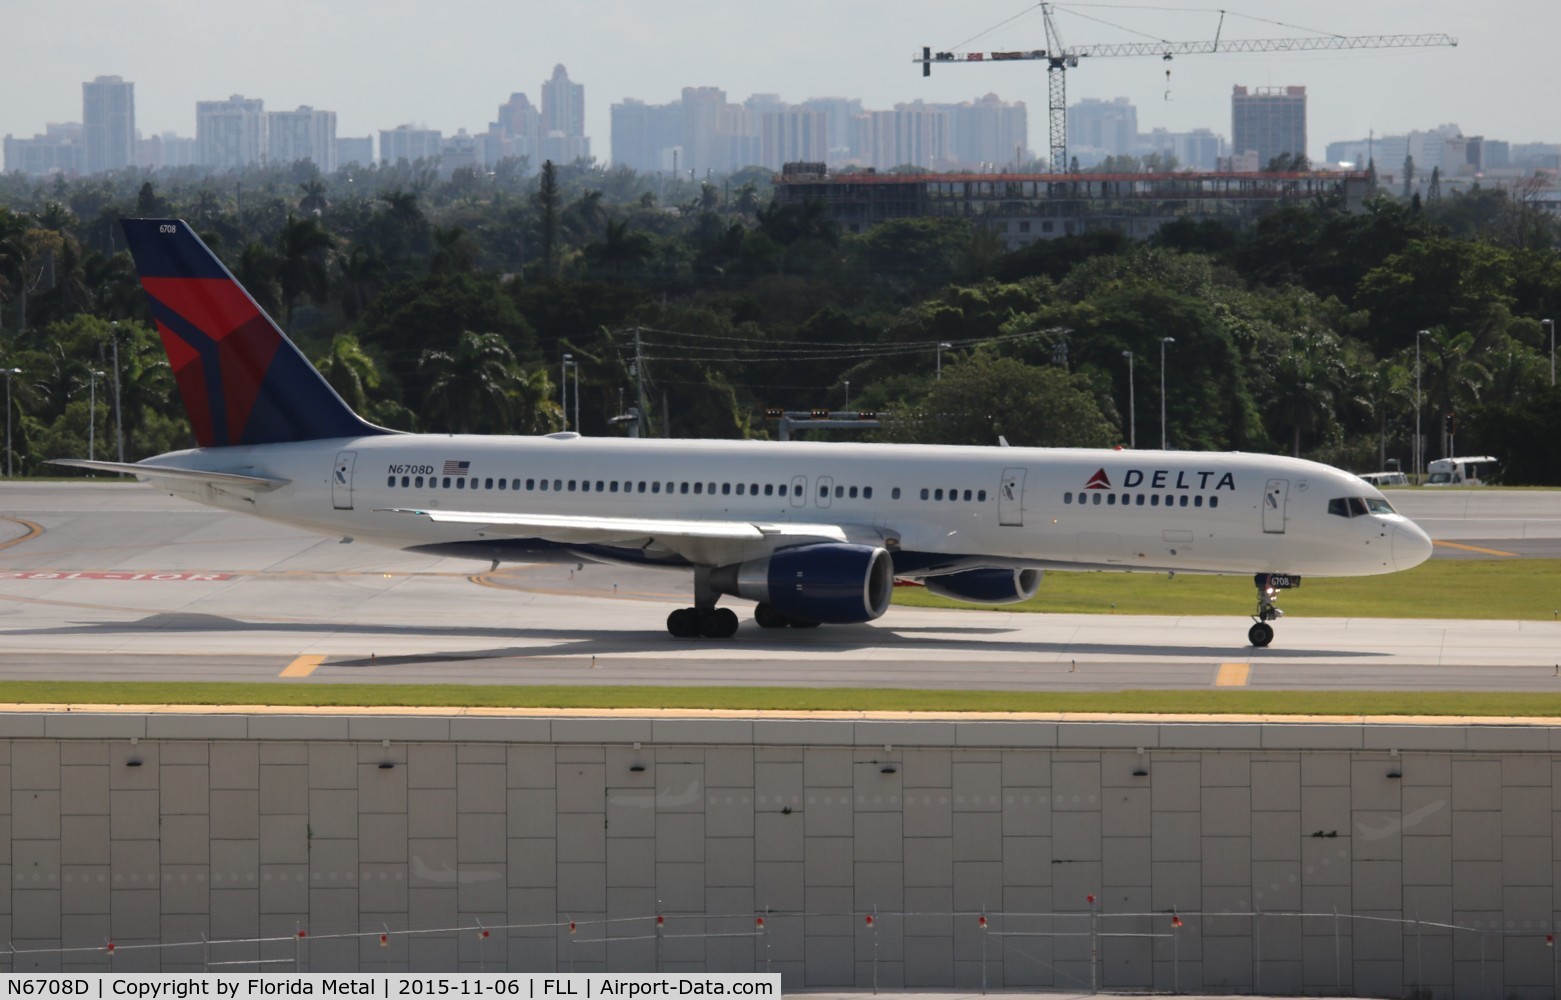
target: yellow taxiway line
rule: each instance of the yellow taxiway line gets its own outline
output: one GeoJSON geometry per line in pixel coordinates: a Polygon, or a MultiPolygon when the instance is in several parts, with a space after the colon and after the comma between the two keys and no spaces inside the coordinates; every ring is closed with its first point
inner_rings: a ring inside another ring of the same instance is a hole
{"type": "Polygon", "coordinates": [[[1442,540],[1434,540],[1433,545],[1481,554],[1503,557],[1517,557],[1515,553],[1442,540]]]}
{"type": "Polygon", "coordinates": [[[310,654],[297,657],[278,676],[291,678],[306,677],[312,674],[321,663],[326,659],[325,655],[310,654]]]}
{"type": "Polygon", "coordinates": [[[1242,663],[1221,663],[1215,682],[1215,686],[1247,686],[1250,673],[1250,664],[1242,663]]]}

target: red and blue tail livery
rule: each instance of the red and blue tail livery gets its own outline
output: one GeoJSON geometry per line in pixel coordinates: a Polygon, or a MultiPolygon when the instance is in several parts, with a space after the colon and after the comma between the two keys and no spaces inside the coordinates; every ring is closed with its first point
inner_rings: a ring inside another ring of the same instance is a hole
{"type": "Polygon", "coordinates": [[[391,433],[367,423],[355,414],[183,220],[128,219],[121,222],[199,446],[203,447],[269,444],[391,433]]]}

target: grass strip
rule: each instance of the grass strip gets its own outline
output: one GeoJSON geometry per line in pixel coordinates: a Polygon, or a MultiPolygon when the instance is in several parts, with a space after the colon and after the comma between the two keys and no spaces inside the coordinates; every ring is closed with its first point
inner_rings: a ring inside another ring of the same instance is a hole
{"type": "Polygon", "coordinates": [[[1036,712],[1059,713],[1444,716],[1561,717],[1561,694],[1506,692],[1387,692],[1127,690],[1112,692],[937,691],[901,689],[760,687],[736,688],[615,686],[607,687],[447,685],[172,683],[146,682],[126,683],[20,681],[0,683],[0,702],[26,704],[203,705],[264,705],[282,707],[576,708],[765,710],[778,711],[874,711],[972,713],[1036,712]]]}
{"type": "MultiPolygon", "coordinates": [[[[1317,617],[1529,620],[1554,621],[1561,608],[1561,559],[1433,559],[1409,571],[1389,576],[1350,578],[1305,578],[1301,587],[1283,593],[1280,603],[1287,616],[1317,617]]],[[[1036,597],[1001,609],[1031,612],[1178,615],[1251,615],[1257,596],[1249,578],[1165,573],[1048,572],[1036,597]]],[[[965,608],[973,606],[936,596],[921,588],[902,587],[895,590],[895,603],[907,606],[965,608]]]]}

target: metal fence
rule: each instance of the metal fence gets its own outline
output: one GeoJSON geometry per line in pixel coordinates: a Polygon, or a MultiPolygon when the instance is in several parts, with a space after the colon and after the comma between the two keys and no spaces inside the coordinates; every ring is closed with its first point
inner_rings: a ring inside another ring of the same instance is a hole
{"type": "Polygon", "coordinates": [[[991,991],[1049,988],[1091,993],[1272,992],[1345,995],[1357,991],[1356,962],[1385,960],[1399,963],[1402,980],[1392,992],[1427,998],[1455,995],[1455,984],[1446,971],[1457,961],[1467,968],[1457,996],[1502,996],[1516,970],[1523,985],[1561,996],[1561,975],[1553,926],[1487,926],[1357,913],[1285,911],[1208,911],[1102,912],[1092,896],[1086,910],[1065,912],[887,911],[827,912],[773,911],[727,914],[645,914],[627,917],[500,923],[477,921],[450,926],[317,931],[298,924],[291,933],[178,941],[105,941],[95,944],[17,947],[13,942],[0,955],[1,971],[391,972],[641,972],[688,971],[705,956],[700,972],[784,972],[788,988],[831,986],[859,989],[953,987],[991,991]],[[852,939],[850,982],[814,980],[797,949],[801,939],[822,936],[809,924],[852,939]],[[906,942],[950,938],[963,974],[921,981],[906,974],[906,942]],[[1245,941],[1251,952],[1244,974],[1211,982],[1203,967],[1207,951],[1245,941]],[[458,940],[458,968],[420,968],[412,953],[418,939],[458,940]],[[1360,937],[1375,930],[1388,930],[1387,946],[1362,957],[1360,937]],[[326,943],[356,943],[356,961],[345,963],[339,946],[328,958],[311,954],[326,943]],[[1308,974],[1296,979],[1296,939],[1312,944],[1308,974]],[[520,939],[553,946],[533,948],[519,968],[508,944],[520,939]],[[717,941],[739,945],[712,956],[705,946],[717,941]],[[1522,951],[1521,971],[1508,968],[1515,945],[1522,951]],[[898,946],[884,958],[885,941],[898,946]]]}

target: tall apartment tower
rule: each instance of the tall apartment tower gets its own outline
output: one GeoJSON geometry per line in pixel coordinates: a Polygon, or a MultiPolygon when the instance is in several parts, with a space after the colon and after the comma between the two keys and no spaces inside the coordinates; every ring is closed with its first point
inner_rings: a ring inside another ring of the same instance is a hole
{"type": "Polygon", "coordinates": [[[319,111],[307,106],[301,106],[295,111],[267,112],[267,161],[273,164],[286,164],[309,159],[324,173],[333,173],[337,168],[336,131],[336,113],[331,111],[319,111]]]}
{"type": "Polygon", "coordinates": [[[1106,155],[1127,155],[1133,152],[1138,140],[1138,124],[1136,108],[1125,96],[1108,100],[1085,98],[1069,107],[1067,113],[1067,136],[1069,148],[1075,150],[1094,150],[1106,155]]]}
{"type": "Polygon", "coordinates": [[[828,151],[828,119],[824,112],[801,107],[794,107],[782,110],[765,112],[761,118],[760,147],[760,164],[778,173],[787,162],[826,162],[828,151]]]}
{"type": "Polygon", "coordinates": [[[632,97],[611,105],[611,143],[613,164],[646,173],[672,170],[672,151],[681,148],[682,105],[673,103],[650,105],[632,97]]]}
{"type": "Polygon", "coordinates": [[[136,142],[134,108],[134,84],[116,76],[100,76],[92,81],[83,83],[83,118],[86,173],[96,173],[124,168],[136,162],[136,142]]]}
{"type": "Polygon", "coordinates": [[[379,134],[380,157],[383,162],[393,164],[401,160],[412,162],[420,159],[431,160],[438,158],[441,152],[442,136],[441,131],[422,128],[409,124],[404,124],[392,130],[381,130],[379,134]]]}
{"type": "Polygon", "coordinates": [[[260,162],[266,150],[267,123],[262,99],[246,99],[241,95],[233,95],[228,100],[196,102],[196,134],[197,156],[201,165],[220,170],[246,167],[260,162]]]}
{"type": "Polygon", "coordinates": [[[1232,153],[1237,156],[1249,152],[1256,152],[1259,171],[1265,168],[1274,158],[1287,153],[1297,156],[1307,154],[1306,91],[1304,86],[1257,88],[1250,91],[1244,86],[1238,85],[1233,88],[1232,107],[1232,153]]]}
{"type": "Polygon", "coordinates": [[[544,133],[555,132],[565,136],[584,136],[584,85],[571,82],[563,64],[557,64],[550,79],[541,84],[541,98],[542,129],[544,133]]]}

